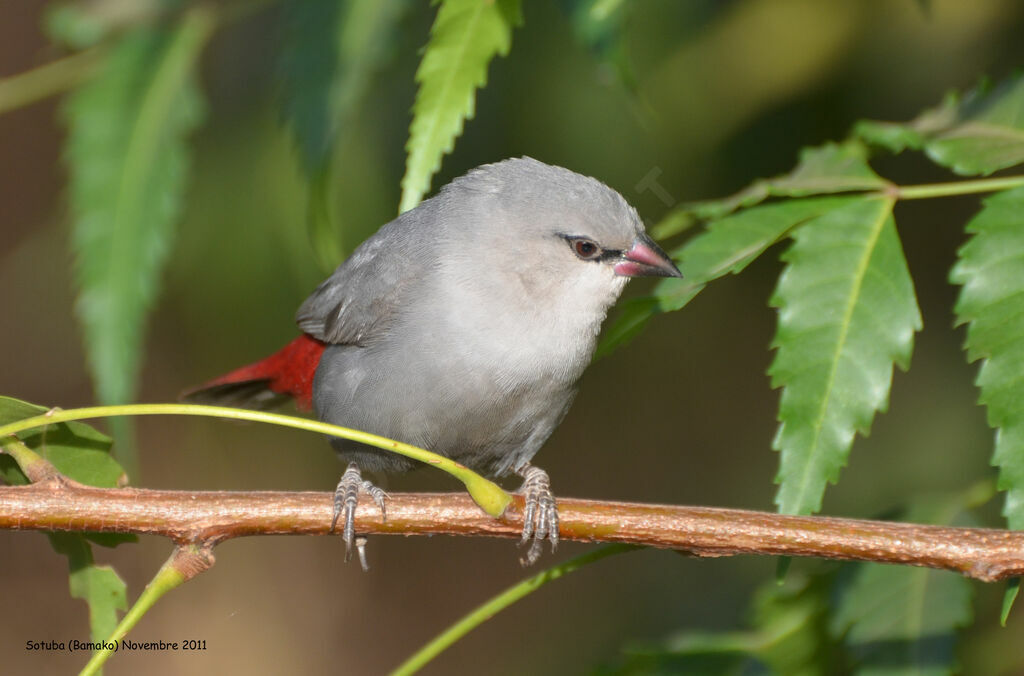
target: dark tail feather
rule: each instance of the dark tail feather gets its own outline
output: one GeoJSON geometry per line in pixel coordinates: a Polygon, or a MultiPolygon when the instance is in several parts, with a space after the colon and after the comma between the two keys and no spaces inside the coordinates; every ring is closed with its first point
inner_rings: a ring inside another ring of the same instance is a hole
{"type": "Polygon", "coordinates": [[[298,409],[309,411],[312,407],[312,391],[314,375],[326,344],[306,334],[302,334],[276,353],[258,362],[242,367],[182,394],[181,399],[195,403],[228,405],[256,409],[269,409],[280,405],[289,398],[294,398],[298,409]]]}
{"type": "Polygon", "coordinates": [[[290,399],[289,395],[275,392],[269,388],[269,380],[264,379],[232,383],[227,383],[211,385],[206,384],[182,393],[179,398],[188,403],[225,406],[258,410],[270,410],[282,406],[290,399]]]}

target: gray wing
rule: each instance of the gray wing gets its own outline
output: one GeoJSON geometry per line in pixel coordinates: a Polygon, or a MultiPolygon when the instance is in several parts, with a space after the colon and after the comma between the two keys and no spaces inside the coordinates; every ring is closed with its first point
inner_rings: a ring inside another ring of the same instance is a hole
{"type": "Polygon", "coordinates": [[[417,246],[418,232],[418,219],[408,217],[409,212],[384,226],[365,242],[326,280],[306,299],[297,312],[296,320],[301,330],[324,342],[334,344],[366,344],[385,331],[402,303],[402,298],[415,285],[419,284],[432,259],[427,246],[417,246]]]}

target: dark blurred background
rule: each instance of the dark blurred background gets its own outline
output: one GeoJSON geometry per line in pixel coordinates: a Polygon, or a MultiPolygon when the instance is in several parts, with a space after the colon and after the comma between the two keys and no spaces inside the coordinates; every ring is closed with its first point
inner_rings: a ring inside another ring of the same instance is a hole
{"type": "MultiPolygon", "coordinates": [[[[621,191],[651,224],[667,211],[658,196],[635,188],[650,171],[676,202],[724,196],[760,176],[788,171],[802,146],[841,139],[858,118],[905,120],[986,74],[998,79],[1024,64],[1024,4],[1013,0],[833,0],[653,1],[636,4],[626,37],[636,88],[624,86],[613,69],[571,39],[571,26],[553,2],[525,1],[525,25],[514,33],[512,55],[494,62],[476,113],[433,186],[482,163],[524,154],[598,177],[621,191]]],[[[209,102],[208,120],[194,138],[193,170],[184,216],[147,341],[141,400],[170,402],[186,387],[269,353],[294,336],[293,310],[322,277],[306,237],[304,180],[289,138],[279,124],[273,63],[279,43],[280,10],[272,6],[218,33],[204,55],[202,84],[209,102]]],[[[557,495],[771,509],[777,456],[770,450],[778,397],[766,379],[774,317],[766,303],[781,265],[769,254],[740,276],[716,281],[682,312],[657,318],[635,342],[590,367],[569,417],[536,459],[551,474],[557,495]]],[[[219,546],[216,567],[162,601],[132,633],[137,640],[206,639],[206,652],[118,654],[106,673],[382,673],[478,603],[524,576],[513,542],[470,538],[377,538],[370,542],[371,573],[342,563],[343,547],[336,538],[251,538],[219,546]]],[[[911,495],[955,491],[990,475],[991,439],[951,317],[955,290],[945,279],[978,197],[900,203],[895,212],[925,319],[909,374],[896,374],[889,413],[877,418],[870,438],[857,441],[840,483],[826,494],[824,513],[868,518],[898,507],[911,495]]],[[[434,662],[424,673],[582,674],[613,658],[630,641],[659,639],[680,628],[712,630],[743,625],[750,591],[773,576],[775,561],[765,558],[696,560],[653,550],[610,559],[546,588],[481,627],[434,662]]],[[[0,393],[47,405],[80,406],[94,402],[72,306],[59,101],[49,100],[0,116],[0,393]]],[[[185,489],[331,490],[341,468],[322,438],[272,427],[164,417],[138,421],[143,487],[185,489]]],[[[349,248],[396,214],[415,71],[435,10],[416,2],[402,22],[400,45],[374,83],[357,117],[342,133],[337,161],[338,207],[349,248]]],[[[88,638],[86,605],[68,597],[66,564],[38,533],[0,533],[0,672],[73,672],[86,655],[25,652],[24,640],[88,638]]],[[[960,646],[965,674],[1024,673],[1024,618],[1019,608],[1004,630],[996,623],[1002,587],[976,584],[976,623],[960,646]]],[[[59,57],[40,31],[44,2],[21,0],[0,6],[0,78],[59,57]]],[[[139,545],[96,551],[125,577],[133,601],[172,549],[165,539],[144,538],[139,545]]],[[[920,160],[881,158],[874,166],[892,181],[914,183],[952,178],[920,160]]],[[[457,489],[445,475],[423,472],[386,480],[389,491],[457,489]]],[[[567,542],[541,565],[574,556],[587,547],[567,542]]],[[[984,517],[999,526],[998,503],[984,517]]]]}

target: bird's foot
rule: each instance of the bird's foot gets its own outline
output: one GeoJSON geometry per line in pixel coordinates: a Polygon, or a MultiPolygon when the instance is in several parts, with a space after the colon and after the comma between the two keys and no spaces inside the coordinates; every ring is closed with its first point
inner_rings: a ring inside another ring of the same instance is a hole
{"type": "Polygon", "coordinates": [[[544,539],[550,540],[552,553],[556,550],[559,534],[559,519],[556,501],[550,487],[550,480],[548,474],[540,468],[527,464],[517,471],[524,480],[520,490],[524,497],[525,504],[523,529],[520,547],[529,542],[529,548],[519,560],[524,567],[534,564],[540,556],[544,539]]]}
{"type": "Polygon", "coordinates": [[[364,571],[368,570],[365,552],[366,537],[355,537],[354,528],[355,512],[358,502],[360,492],[367,494],[380,509],[382,520],[386,521],[386,506],[387,494],[371,482],[362,478],[359,468],[355,463],[350,463],[339,481],[334,494],[333,515],[330,532],[334,532],[338,521],[344,515],[343,537],[346,547],[345,562],[351,561],[353,543],[356,546],[361,566],[364,571]]]}

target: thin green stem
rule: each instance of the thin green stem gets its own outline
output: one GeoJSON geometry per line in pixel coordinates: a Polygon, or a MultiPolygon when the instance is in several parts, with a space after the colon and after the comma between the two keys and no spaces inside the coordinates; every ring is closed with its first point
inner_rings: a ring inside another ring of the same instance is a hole
{"type": "Polygon", "coordinates": [[[1024,186],[1024,176],[1010,176],[993,178],[954,182],[915,185],[907,186],[899,186],[894,189],[895,196],[900,200],[922,199],[999,191],[1024,186]]]}
{"type": "Polygon", "coordinates": [[[446,649],[473,629],[514,603],[546,584],[582,567],[613,555],[637,549],[634,545],[617,544],[599,548],[543,571],[512,586],[479,606],[436,637],[410,657],[392,672],[390,676],[408,676],[415,673],[446,649]]]}
{"type": "MultiPolygon", "coordinates": [[[[103,665],[116,650],[115,644],[121,641],[127,634],[164,594],[177,587],[190,578],[178,565],[180,549],[176,549],[174,554],[167,560],[146,587],[134,605],[130,608],[109,638],[103,642],[103,647],[93,653],[89,660],[78,676],[93,676],[99,672],[103,665]]],[[[189,549],[198,550],[194,545],[189,549]]]]}
{"type": "Polygon", "coordinates": [[[102,55],[106,51],[104,47],[94,47],[35,68],[0,80],[0,113],[16,109],[60,93],[76,86],[90,76],[98,64],[102,55]]]}
{"type": "Polygon", "coordinates": [[[5,452],[13,458],[29,482],[36,482],[53,475],[56,471],[52,464],[33,451],[16,437],[12,436],[5,438],[0,436],[0,452],[5,452]]]}
{"type": "Polygon", "coordinates": [[[90,407],[64,410],[56,409],[41,415],[0,426],[0,438],[20,432],[52,424],[77,420],[118,416],[165,415],[187,415],[224,418],[274,424],[347,439],[399,454],[441,469],[463,482],[473,499],[485,512],[497,518],[511,502],[511,496],[495,484],[455,461],[415,446],[370,433],[308,419],[267,412],[225,407],[188,404],[129,404],[123,405],[90,407]]]}
{"type": "MultiPolygon", "coordinates": [[[[108,50],[108,43],[102,43],[84,50],[0,80],[0,114],[26,106],[72,89],[90,77],[108,50]]],[[[251,0],[247,2],[238,2],[219,8],[216,15],[218,28],[232,24],[275,4],[280,0],[251,0]]],[[[145,13],[139,14],[140,23],[154,18],[145,13]]]]}

